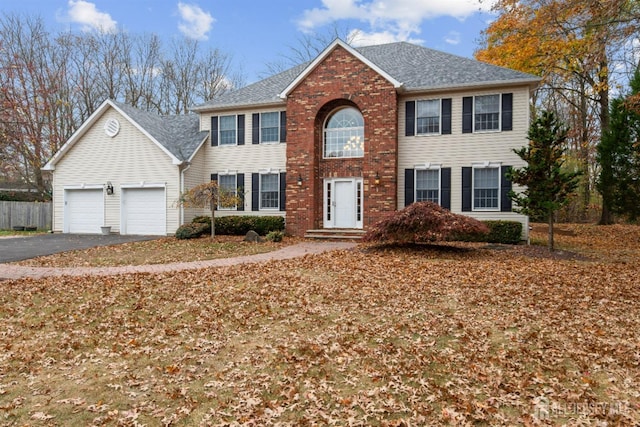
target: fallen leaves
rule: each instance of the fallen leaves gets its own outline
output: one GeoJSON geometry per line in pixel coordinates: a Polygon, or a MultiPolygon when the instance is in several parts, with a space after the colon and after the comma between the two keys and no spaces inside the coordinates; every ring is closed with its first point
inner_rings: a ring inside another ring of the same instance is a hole
{"type": "Polygon", "coordinates": [[[371,247],[250,266],[237,266],[160,275],[140,274],[109,277],[32,279],[0,283],[0,391],[0,425],[45,424],[102,425],[182,424],[197,425],[533,425],[537,424],[632,425],[640,421],[640,275],[638,230],[625,226],[625,259],[606,255],[612,244],[597,234],[599,228],[587,229],[593,239],[582,237],[581,225],[573,235],[558,236],[560,244],[582,251],[581,241],[589,241],[590,262],[527,257],[526,248],[495,250],[478,245],[371,247]],[[549,419],[538,417],[546,401],[549,419]]]}

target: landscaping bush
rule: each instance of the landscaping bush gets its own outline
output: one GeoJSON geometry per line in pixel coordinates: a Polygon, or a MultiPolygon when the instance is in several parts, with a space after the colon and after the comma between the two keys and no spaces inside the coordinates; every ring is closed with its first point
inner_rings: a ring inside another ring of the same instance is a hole
{"type": "Polygon", "coordinates": [[[210,226],[204,223],[191,223],[180,226],[176,231],[175,236],[178,239],[190,239],[199,237],[205,234],[210,233],[210,226]]]}
{"type": "Polygon", "coordinates": [[[284,231],[284,218],[279,216],[245,216],[232,216],[216,217],[215,222],[215,230],[216,234],[231,235],[245,235],[249,230],[253,230],[263,236],[273,231],[284,231]]]}
{"type": "Polygon", "coordinates": [[[276,242],[280,242],[282,241],[284,237],[284,233],[281,231],[272,231],[268,233],[267,233],[266,237],[265,237],[267,241],[276,242]]]}
{"type": "Polygon", "coordinates": [[[475,219],[464,215],[455,214],[433,202],[419,202],[413,203],[401,210],[393,213],[373,226],[363,237],[363,241],[368,242],[422,243],[426,242],[460,240],[462,236],[480,236],[489,232],[488,226],[475,219]]]}
{"type": "Polygon", "coordinates": [[[483,221],[489,227],[489,232],[487,233],[485,241],[492,243],[517,244],[522,240],[522,223],[515,221],[494,220],[492,221],[483,221]]]}
{"type": "Polygon", "coordinates": [[[212,217],[204,215],[206,216],[197,216],[193,218],[192,223],[201,223],[208,224],[210,227],[211,223],[211,218],[212,217]]]}

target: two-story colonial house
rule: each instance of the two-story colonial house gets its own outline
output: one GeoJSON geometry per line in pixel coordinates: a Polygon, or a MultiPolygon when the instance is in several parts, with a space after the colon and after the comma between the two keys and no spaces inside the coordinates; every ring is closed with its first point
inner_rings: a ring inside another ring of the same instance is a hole
{"type": "Polygon", "coordinates": [[[522,161],[512,150],[527,145],[530,94],[539,81],[537,77],[403,42],[354,48],[337,39],[312,61],[221,96],[192,109],[199,117],[164,118],[107,100],[45,166],[54,173],[54,231],[94,232],[96,225],[112,225],[112,230],[124,233],[172,234],[180,224],[203,212],[183,209],[176,202],[181,191],[207,180],[217,180],[221,187],[244,194],[244,202],[237,206],[218,206],[218,215],[284,215],[288,233],[301,236],[314,229],[365,229],[388,213],[415,201],[432,200],[451,210],[481,219],[521,220],[527,231],[527,218],[514,212],[507,193],[513,188],[504,175],[509,167],[522,167],[522,161]],[[107,149],[112,159],[91,160],[107,149]],[[88,203],[101,213],[96,220],[87,209],[88,203]],[[79,218],[92,217],[91,225],[79,218]],[[143,223],[156,225],[146,231],[143,223]]]}

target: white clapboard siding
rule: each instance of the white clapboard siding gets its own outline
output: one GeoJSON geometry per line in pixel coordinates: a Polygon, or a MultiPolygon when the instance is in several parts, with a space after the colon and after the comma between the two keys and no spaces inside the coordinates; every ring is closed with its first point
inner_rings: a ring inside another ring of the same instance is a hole
{"type": "MultiPolygon", "coordinates": [[[[208,146],[207,148],[208,141],[206,141],[204,146],[201,147],[191,160],[189,167],[184,171],[183,178],[183,183],[181,191],[184,192],[196,186],[208,181],[206,163],[207,154],[208,146]]],[[[204,215],[210,215],[209,209],[205,208],[184,208],[182,224],[191,222],[194,217],[204,215]]]]}
{"type": "Polygon", "coordinates": [[[244,173],[245,211],[229,211],[221,210],[215,213],[220,216],[231,215],[250,215],[283,216],[285,211],[275,211],[271,210],[257,211],[251,211],[251,195],[252,189],[251,174],[263,172],[269,170],[273,173],[286,172],[286,143],[252,144],[252,113],[279,112],[284,110],[284,106],[279,109],[275,109],[228,111],[212,114],[203,115],[201,122],[205,127],[201,130],[210,130],[211,116],[215,115],[219,116],[224,115],[245,114],[245,145],[229,146],[218,146],[212,147],[209,139],[206,149],[206,171],[202,179],[210,180],[210,174],[233,174],[244,173]]]}
{"type": "MultiPolygon", "coordinates": [[[[462,203],[462,167],[470,166],[474,163],[489,162],[499,162],[503,165],[518,167],[525,166],[524,162],[514,153],[513,149],[528,145],[527,134],[529,123],[529,91],[528,87],[516,87],[477,91],[431,93],[427,95],[414,95],[402,97],[399,101],[399,122],[398,133],[399,137],[398,158],[398,208],[405,207],[404,194],[405,183],[404,170],[426,163],[436,164],[451,168],[451,211],[461,213],[462,203]],[[513,130],[504,132],[462,133],[462,97],[494,94],[513,93],[513,130]],[[452,131],[451,135],[415,136],[405,137],[405,102],[414,100],[452,98],[452,131]]],[[[514,212],[465,212],[463,213],[482,220],[491,220],[496,219],[521,221],[526,229],[528,225],[527,218],[514,212]]],[[[517,191],[519,187],[513,187],[517,191]]]]}
{"type": "Polygon", "coordinates": [[[167,233],[174,233],[179,224],[179,209],[178,205],[180,174],[178,166],[174,165],[171,158],[113,108],[109,108],[86,132],[56,165],[54,176],[54,231],[63,231],[63,189],[68,186],[103,185],[110,181],[115,190],[113,195],[105,195],[105,225],[112,227],[112,231],[120,232],[120,221],[121,185],[130,186],[149,184],[161,184],[165,186],[167,203],[166,216],[166,225],[167,233]],[[120,123],[120,132],[112,138],[105,134],[104,125],[109,118],[116,118],[120,123]],[[89,175],[93,182],[84,182],[89,175]]]}

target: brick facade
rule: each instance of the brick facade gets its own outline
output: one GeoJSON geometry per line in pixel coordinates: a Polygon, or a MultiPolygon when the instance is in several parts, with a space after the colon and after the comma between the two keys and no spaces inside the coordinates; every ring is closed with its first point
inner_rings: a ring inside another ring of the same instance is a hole
{"type": "Polygon", "coordinates": [[[383,217],[385,213],[397,209],[398,113],[397,93],[392,83],[338,45],[297,87],[292,90],[287,99],[287,233],[300,236],[310,229],[323,228],[323,179],[330,177],[357,177],[363,179],[363,225],[365,229],[383,217]],[[322,159],[323,126],[328,115],[336,109],[345,106],[356,107],[364,117],[365,157],[342,159],[338,158],[322,159]],[[380,183],[376,185],[374,179],[377,174],[380,178],[380,183]],[[303,185],[298,185],[299,176],[303,185]]]}

